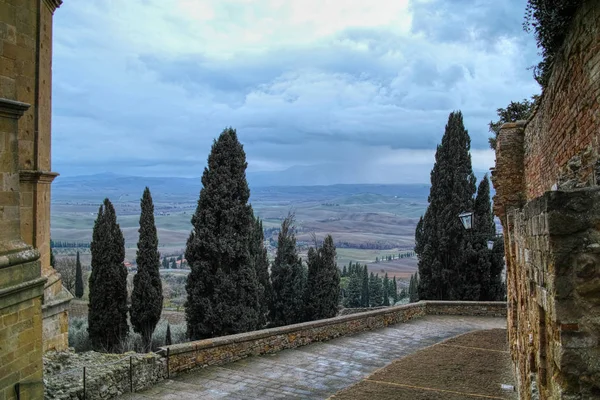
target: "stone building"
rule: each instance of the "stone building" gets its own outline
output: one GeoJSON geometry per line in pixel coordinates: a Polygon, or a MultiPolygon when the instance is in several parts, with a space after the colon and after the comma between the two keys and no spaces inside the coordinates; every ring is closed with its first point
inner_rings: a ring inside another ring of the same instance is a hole
{"type": "Polygon", "coordinates": [[[586,0],[577,12],[562,49],[555,62],[550,80],[533,114],[528,121],[505,124],[499,134],[496,155],[496,166],[491,175],[496,189],[495,212],[503,223],[507,265],[509,340],[521,399],[600,399],[600,161],[598,154],[600,134],[600,1],[586,0]]]}
{"type": "Polygon", "coordinates": [[[52,24],[53,14],[62,0],[0,0],[0,399],[14,399],[19,391],[21,398],[43,398],[42,367],[42,354],[45,350],[66,348],[68,327],[67,306],[72,296],[62,287],[60,276],[50,265],[50,185],[56,174],[51,169],[51,92],[52,24]]]}

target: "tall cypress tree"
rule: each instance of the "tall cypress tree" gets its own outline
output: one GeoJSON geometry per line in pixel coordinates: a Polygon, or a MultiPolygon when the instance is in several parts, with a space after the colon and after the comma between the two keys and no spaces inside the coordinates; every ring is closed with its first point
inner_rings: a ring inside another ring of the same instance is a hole
{"type": "Polygon", "coordinates": [[[350,308],[357,308],[362,306],[361,296],[362,290],[362,272],[356,271],[349,276],[347,295],[345,299],[344,306],[350,308]]]}
{"type": "Polygon", "coordinates": [[[477,262],[474,264],[478,280],[480,284],[479,295],[475,300],[486,301],[503,300],[503,290],[501,273],[504,267],[503,256],[504,252],[502,240],[495,237],[496,231],[490,198],[490,185],[487,173],[479,184],[475,201],[474,210],[475,221],[474,226],[475,235],[478,240],[474,240],[477,254],[477,262]],[[492,250],[487,249],[487,241],[490,240],[494,242],[492,250]]]}
{"type": "Polygon", "coordinates": [[[53,268],[56,267],[56,263],[54,254],[53,253],[53,248],[52,244],[53,244],[52,240],[49,242],[51,242],[49,247],[50,249],[50,264],[53,268]]]}
{"type": "Polygon", "coordinates": [[[331,235],[327,235],[324,240],[322,245],[316,249],[310,248],[308,255],[308,271],[305,300],[306,320],[315,320],[329,318],[336,316],[338,311],[339,299],[340,274],[336,262],[336,249],[331,235]]]}
{"type": "Polygon", "coordinates": [[[264,326],[267,322],[268,313],[272,295],[272,287],[269,274],[269,264],[267,251],[264,245],[264,231],[262,221],[257,217],[253,217],[252,222],[253,225],[250,250],[255,268],[259,286],[259,304],[260,308],[259,323],[259,327],[264,326]]]}
{"type": "Polygon", "coordinates": [[[369,303],[371,307],[377,307],[383,305],[383,290],[381,280],[378,275],[376,275],[371,272],[369,280],[369,303]]]}
{"type": "Polygon", "coordinates": [[[397,283],[395,275],[393,278],[392,285],[392,296],[394,304],[398,301],[398,298],[397,283]]]}
{"type": "Polygon", "coordinates": [[[185,257],[191,269],[186,283],[187,299],[186,306],[187,334],[191,340],[250,331],[258,328],[260,320],[259,286],[250,250],[253,212],[248,202],[250,194],[245,172],[247,165],[245,153],[234,129],[227,127],[214,142],[202,178],[203,187],[200,192],[197,208],[192,218],[193,229],[187,242],[185,257]]]}
{"type": "Polygon", "coordinates": [[[117,221],[115,209],[109,199],[105,199],[99,209],[98,216],[94,225],[92,241],[90,247],[92,259],[91,264],[91,274],[89,280],[88,333],[92,346],[95,350],[108,351],[115,351],[126,336],[129,330],[127,320],[127,271],[123,263],[125,255],[124,237],[117,221]]]}
{"type": "Polygon", "coordinates": [[[152,335],[161,315],[163,302],[162,285],[159,272],[160,264],[160,255],[158,251],[158,239],[154,216],[154,208],[150,190],[146,186],[141,201],[141,213],[139,223],[139,238],[137,246],[137,272],[133,279],[133,287],[130,313],[132,326],[135,332],[141,334],[145,352],[150,350],[152,335]]]}
{"type": "Polygon", "coordinates": [[[390,304],[389,299],[391,290],[390,289],[390,282],[387,274],[386,272],[383,281],[383,305],[385,306],[389,306],[390,304]]]}
{"type": "Polygon", "coordinates": [[[80,260],[80,255],[79,251],[77,251],[76,258],[76,265],[75,288],[75,297],[81,299],[84,293],[84,286],[82,268],[80,260]]]}
{"type": "MultiPolygon", "coordinates": [[[[369,280],[369,276],[367,268],[367,265],[365,264],[363,269],[362,270],[362,291],[361,295],[362,301],[362,307],[369,307],[370,305],[369,280]]],[[[360,268],[357,269],[360,271],[360,268]]]]}
{"type": "Polygon", "coordinates": [[[461,224],[458,216],[461,212],[472,209],[476,181],[472,171],[470,151],[470,138],[467,131],[464,127],[462,113],[458,111],[450,114],[441,143],[437,148],[434,167],[431,172],[431,185],[429,197],[429,205],[415,232],[415,250],[418,256],[418,268],[420,281],[418,287],[419,299],[459,300],[464,293],[463,285],[465,280],[460,277],[465,273],[462,268],[465,264],[465,259],[468,242],[465,238],[467,234],[461,224]]]}
{"type": "Polygon", "coordinates": [[[304,292],[306,281],[306,273],[301,259],[298,255],[296,247],[296,239],[294,231],[294,215],[290,213],[283,221],[281,227],[278,237],[277,249],[276,256],[271,269],[271,278],[273,293],[271,305],[271,312],[270,316],[272,324],[276,326],[287,325],[302,322],[305,316],[304,307],[304,292]]]}

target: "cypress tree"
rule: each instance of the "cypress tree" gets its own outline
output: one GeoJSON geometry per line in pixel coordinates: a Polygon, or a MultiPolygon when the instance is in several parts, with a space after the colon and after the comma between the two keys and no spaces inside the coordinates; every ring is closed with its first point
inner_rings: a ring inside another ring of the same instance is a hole
{"type": "Polygon", "coordinates": [[[362,306],[361,294],[362,292],[362,273],[358,271],[349,276],[347,296],[345,300],[344,306],[350,308],[357,308],[362,306]]]}
{"type": "Polygon", "coordinates": [[[503,241],[499,238],[495,237],[496,231],[490,198],[490,185],[489,180],[486,174],[478,186],[477,195],[475,200],[474,211],[475,218],[474,229],[478,239],[476,250],[478,254],[477,261],[475,265],[478,280],[480,284],[479,297],[474,300],[487,301],[502,300],[504,295],[503,291],[501,274],[504,267],[503,255],[504,251],[503,241]],[[487,241],[490,240],[494,242],[492,250],[487,249],[487,241]]]}
{"type": "Polygon", "coordinates": [[[348,275],[348,274],[346,266],[344,264],[342,271],[342,275],[340,276],[345,277],[348,275]]]}
{"type": "Polygon", "coordinates": [[[287,325],[302,322],[305,314],[304,307],[304,291],[306,280],[306,273],[301,259],[298,255],[296,247],[296,239],[294,231],[294,216],[291,212],[283,221],[281,227],[278,237],[276,256],[271,269],[271,278],[273,293],[270,316],[272,324],[276,326],[287,325]]]}
{"type": "Polygon", "coordinates": [[[450,114],[441,143],[437,148],[434,167],[431,172],[431,185],[429,197],[429,205],[415,232],[415,250],[418,256],[419,283],[417,287],[419,299],[460,300],[465,292],[463,275],[468,274],[463,268],[467,252],[468,242],[465,238],[467,234],[458,217],[461,212],[472,209],[476,181],[472,171],[470,151],[470,139],[467,131],[464,127],[462,113],[458,111],[450,114]]]}
{"type": "Polygon", "coordinates": [[[127,336],[129,329],[127,321],[127,271],[123,263],[125,255],[124,237],[117,222],[115,209],[109,199],[105,199],[99,209],[98,216],[94,225],[92,241],[90,246],[92,259],[91,264],[91,273],[89,281],[88,332],[92,347],[96,350],[107,351],[115,351],[123,339],[127,336]]]}
{"type": "Polygon", "coordinates": [[[168,346],[172,344],[171,332],[170,328],[170,324],[168,322],[166,333],[165,341],[165,345],[168,346]]]}
{"type": "Polygon", "coordinates": [[[336,263],[336,249],[331,235],[327,235],[324,240],[322,246],[315,249],[311,247],[308,254],[308,272],[305,299],[306,320],[315,320],[329,318],[336,316],[338,311],[339,299],[340,273],[336,263]]]}
{"type": "Polygon", "coordinates": [[[371,272],[369,280],[369,303],[371,307],[377,307],[383,305],[383,293],[381,281],[378,275],[376,275],[371,272]]]}
{"type": "Polygon", "coordinates": [[[191,220],[193,229],[187,241],[185,257],[191,270],[186,281],[187,300],[185,307],[188,337],[193,340],[254,330],[260,325],[259,285],[250,251],[250,242],[252,231],[252,210],[248,202],[250,194],[245,172],[247,165],[245,153],[234,129],[227,127],[213,143],[202,178],[203,187],[200,192],[197,208],[191,220]]]}
{"type": "Polygon", "coordinates": [[[272,296],[272,287],[269,274],[269,264],[267,251],[264,245],[264,231],[262,222],[258,217],[253,217],[252,222],[252,233],[250,251],[255,268],[256,273],[259,286],[259,292],[258,290],[260,311],[258,326],[262,327],[267,324],[268,311],[272,296]]]}
{"type": "Polygon", "coordinates": [[[77,251],[76,258],[76,265],[75,288],[75,297],[81,299],[84,293],[84,286],[82,268],[80,260],[80,255],[79,251],[77,251]]]}
{"type": "Polygon", "coordinates": [[[390,304],[389,299],[391,290],[390,289],[390,282],[387,274],[386,272],[383,281],[383,305],[385,306],[389,306],[390,304]]]}
{"type": "Polygon", "coordinates": [[[392,283],[392,296],[394,304],[398,301],[398,294],[396,277],[394,275],[392,283]]]}
{"type": "Polygon", "coordinates": [[[50,265],[54,268],[56,265],[55,257],[53,253],[52,241],[51,240],[50,251],[50,265]]]}
{"type": "MultiPolygon", "coordinates": [[[[362,270],[362,288],[361,295],[362,303],[362,307],[369,307],[370,303],[369,284],[369,276],[367,268],[367,265],[365,264],[363,269],[362,270]]],[[[359,269],[357,265],[357,267],[360,272],[360,267],[359,269]]]]}
{"type": "Polygon", "coordinates": [[[411,276],[408,295],[409,296],[409,300],[411,303],[419,301],[419,294],[418,290],[419,282],[418,272],[414,273],[416,274],[411,275],[411,276]]]}
{"type": "Polygon", "coordinates": [[[133,279],[133,289],[131,299],[131,308],[130,313],[132,326],[135,332],[141,334],[145,352],[150,351],[152,335],[161,315],[163,302],[162,285],[159,272],[160,264],[160,255],[158,251],[158,239],[154,216],[154,208],[150,190],[146,186],[141,201],[141,213],[139,223],[139,237],[137,245],[137,272],[133,279]]]}

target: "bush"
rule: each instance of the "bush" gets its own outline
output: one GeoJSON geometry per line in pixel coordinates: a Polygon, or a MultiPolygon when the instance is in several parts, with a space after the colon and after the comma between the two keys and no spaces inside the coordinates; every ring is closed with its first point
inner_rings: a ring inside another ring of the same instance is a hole
{"type": "Polygon", "coordinates": [[[86,351],[91,350],[91,344],[89,340],[88,333],[87,329],[88,327],[87,317],[76,317],[70,319],[69,322],[68,337],[69,347],[73,347],[76,352],[82,352],[86,351]]]}
{"type": "MultiPolygon", "coordinates": [[[[83,352],[91,350],[91,344],[89,340],[87,328],[88,328],[87,317],[75,317],[70,319],[69,324],[69,347],[73,347],[76,352],[83,352]]],[[[117,349],[123,353],[128,351],[143,352],[143,345],[141,335],[133,332],[130,332],[117,349]]],[[[163,319],[158,324],[153,334],[151,345],[153,351],[165,345],[165,341],[167,325],[167,321],[163,319]]],[[[172,344],[182,343],[187,341],[186,333],[187,329],[186,322],[170,326],[171,330],[172,344]]]]}
{"type": "MultiPolygon", "coordinates": [[[[152,348],[155,349],[165,345],[166,332],[168,323],[163,319],[157,324],[156,328],[152,337],[152,348]]],[[[186,338],[187,328],[186,323],[183,323],[174,325],[172,323],[170,326],[171,332],[172,344],[176,344],[181,343],[188,341],[187,336],[186,338]]]]}

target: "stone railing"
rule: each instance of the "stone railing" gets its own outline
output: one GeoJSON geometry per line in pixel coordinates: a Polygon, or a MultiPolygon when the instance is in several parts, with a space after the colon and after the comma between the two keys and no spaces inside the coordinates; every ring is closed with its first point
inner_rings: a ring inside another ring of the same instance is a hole
{"type": "Polygon", "coordinates": [[[342,336],[385,327],[427,315],[465,315],[474,316],[505,317],[507,310],[506,302],[468,302],[446,301],[422,301],[420,302],[320,320],[251,332],[179,344],[161,348],[158,353],[166,357],[167,375],[200,367],[226,364],[246,357],[276,352],[286,349],[307,345],[313,342],[324,341],[342,336]]]}

